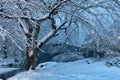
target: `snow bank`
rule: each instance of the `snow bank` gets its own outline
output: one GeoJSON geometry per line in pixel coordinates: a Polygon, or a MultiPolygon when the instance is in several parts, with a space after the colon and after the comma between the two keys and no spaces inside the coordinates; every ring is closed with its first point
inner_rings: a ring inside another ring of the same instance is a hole
{"type": "Polygon", "coordinates": [[[35,71],[29,71],[20,73],[13,77],[7,80],[120,80],[120,76],[119,78],[120,73],[120,69],[115,67],[109,67],[105,66],[104,62],[96,62],[92,64],[88,64],[87,65],[86,60],[80,60],[78,61],[66,63],[60,63],[50,62],[39,64],[39,65],[35,71]],[[45,65],[41,67],[40,67],[41,65],[45,65]]]}

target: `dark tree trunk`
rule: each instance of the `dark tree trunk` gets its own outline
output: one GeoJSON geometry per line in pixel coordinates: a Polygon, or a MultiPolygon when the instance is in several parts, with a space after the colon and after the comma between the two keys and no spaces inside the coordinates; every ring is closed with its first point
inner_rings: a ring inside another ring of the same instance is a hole
{"type": "Polygon", "coordinates": [[[30,67],[32,62],[32,55],[30,58],[29,55],[30,48],[28,47],[26,47],[26,69],[24,70],[29,70],[30,67]]]}
{"type": "Polygon", "coordinates": [[[37,56],[38,50],[35,46],[35,49],[33,51],[33,56],[32,60],[33,58],[32,65],[32,70],[35,70],[35,68],[37,65],[37,56]]]}
{"type": "MultiPolygon", "coordinates": [[[[38,51],[37,44],[37,39],[39,34],[40,28],[40,23],[42,22],[37,22],[36,27],[36,29],[33,36],[31,36],[33,40],[30,40],[32,39],[28,37],[28,41],[27,40],[28,44],[31,43],[29,41],[33,41],[32,42],[31,46],[32,44],[32,48],[30,48],[26,49],[27,56],[26,59],[27,57],[26,66],[26,70],[30,70],[28,69],[32,68],[30,69],[35,70],[36,65],[37,61],[37,55],[38,51]],[[30,57],[30,52],[33,51],[33,53],[30,57]]],[[[30,31],[30,30],[29,29],[29,31],[30,31]]]]}
{"type": "Polygon", "coordinates": [[[36,48],[33,49],[33,55],[31,57],[30,54],[29,54],[32,49],[30,48],[29,47],[26,51],[27,54],[26,57],[27,55],[26,60],[26,70],[33,69],[31,70],[35,70],[37,59],[37,57],[38,49],[36,48]]]}

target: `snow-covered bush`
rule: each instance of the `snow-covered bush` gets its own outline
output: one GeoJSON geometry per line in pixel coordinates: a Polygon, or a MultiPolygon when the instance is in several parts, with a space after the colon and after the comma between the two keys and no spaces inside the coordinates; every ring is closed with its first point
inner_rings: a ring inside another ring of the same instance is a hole
{"type": "Polygon", "coordinates": [[[120,53],[111,51],[107,52],[105,55],[106,63],[105,64],[109,67],[113,66],[120,67],[120,53]]]}
{"type": "Polygon", "coordinates": [[[120,68],[120,57],[116,57],[118,58],[114,58],[110,60],[106,61],[106,63],[105,64],[109,67],[115,66],[120,68]]]}
{"type": "Polygon", "coordinates": [[[82,59],[85,57],[79,55],[75,53],[73,53],[69,52],[71,53],[66,53],[60,54],[52,58],[52,61],[61,62],[70,62],[82,59]]]}
{"type": "Polygon", "coordinates": [[[79,54],[79,49],[81,48],[73,45],[63,44],[48,44],[42,47],[42,49],[46,52],[40,52],[38,56],[38,63],[49,61],[53,60],[59,62],[63,62],[61,61],[65,62],[66,61],[67,62],[76,60],[80,59],[82,55],[81,54],[80,52],[79,54]],[[58,58],[59,57],[61,58],[58,58]]]}

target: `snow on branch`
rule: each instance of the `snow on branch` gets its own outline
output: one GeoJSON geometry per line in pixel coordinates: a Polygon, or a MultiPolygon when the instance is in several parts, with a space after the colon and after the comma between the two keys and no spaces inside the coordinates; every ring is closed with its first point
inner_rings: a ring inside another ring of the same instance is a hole
{"type": "Polygon", "coordinates": [[[61,1],[54,6],[49,13],[48,13],[38,20],[36,21],[43,21],[47,19],[49,17],[50,17],[51,14],[60,6],[62,6],[60,5],[70,0],[63,0],[61,1]]]}
{"type": "Polygon", "coordinates": [[[32,57],[33,55],[33,50],[29,52],[29,57],[32,57]]]}
{"type": "Polygon", "coordinates": [[[0,34],[3,40],[5,41],[5,37],[8,35],[6,33],[0,25],[0,34]]]}
{"type": "MultiPolygon", "coordinates": [[[[69,1],[69,0],[63,0],[58,3],[51,10],[51,11],[38,20],[37,20],[37,26],[40,27],[39,24],[45,20],[51,17],[51,14],[52,16],[56,14],[53,14],[54,12],[63,3],[69,1]],[[53,15],[52,14],[53,14],[53,15]]],[[[42,46],[44,43],[46,43],[48,40],[51,39],[63,25],[61,26],[58,29],[52,29],[52,31],[49,32],[46,36],[43,37],[37,44],[37,47],[40,48],[40,46],[42,46]]],[[[57,27],[56,28],[57,28],[57,27]]]]}
{"type": "Polygon", "coordinates": [[[42,45],[40,44],[46,42],[47,39],[49,39],[49,37],[53,35],[55,32],[55,30],[53,30],[51,31],[38,42],[37,47],[39,47],[39,45],[42,45]]]}
{"type": "Polygon", "coordinates": [[[37,46],[38,48],[49,40],[53,37],[54,37],[55,34],[68,22],[66,21],[60,25],[57,29],[53,29],[46,35],[38,42],[37,46]]]}
{"type": "Polygon", "coordinates": [[[28,28],[27,30],[27,25],[21,20],[23,19],[18,19],[18,21],[25,33],[29,33],[28,28]]]}

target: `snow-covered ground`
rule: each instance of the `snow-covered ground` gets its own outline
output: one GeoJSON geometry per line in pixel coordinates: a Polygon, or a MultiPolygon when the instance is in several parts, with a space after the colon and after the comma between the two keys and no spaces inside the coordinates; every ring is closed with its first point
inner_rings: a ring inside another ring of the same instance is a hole
{"type": "Polygon", "coordinates": [[[31,71],[22,72],[13,77],[7,80],[120,80],[120,68],[114,67],[108,67],[103,63],[105,62],[96,62],[91,64],[87,64],[85,61],[87,60],[80,60],[78,61],[66,63],[60,63],[50,62],[44,63],[45,66],[41,68],[40,67],[41,64],[39,65],[35,71],[29,70],[31,71]]]}
{"type": "Polygon", "coordinates": [[[17,68],[0,68],[0,74],[12,71],[19,69],[17,68]]]}

